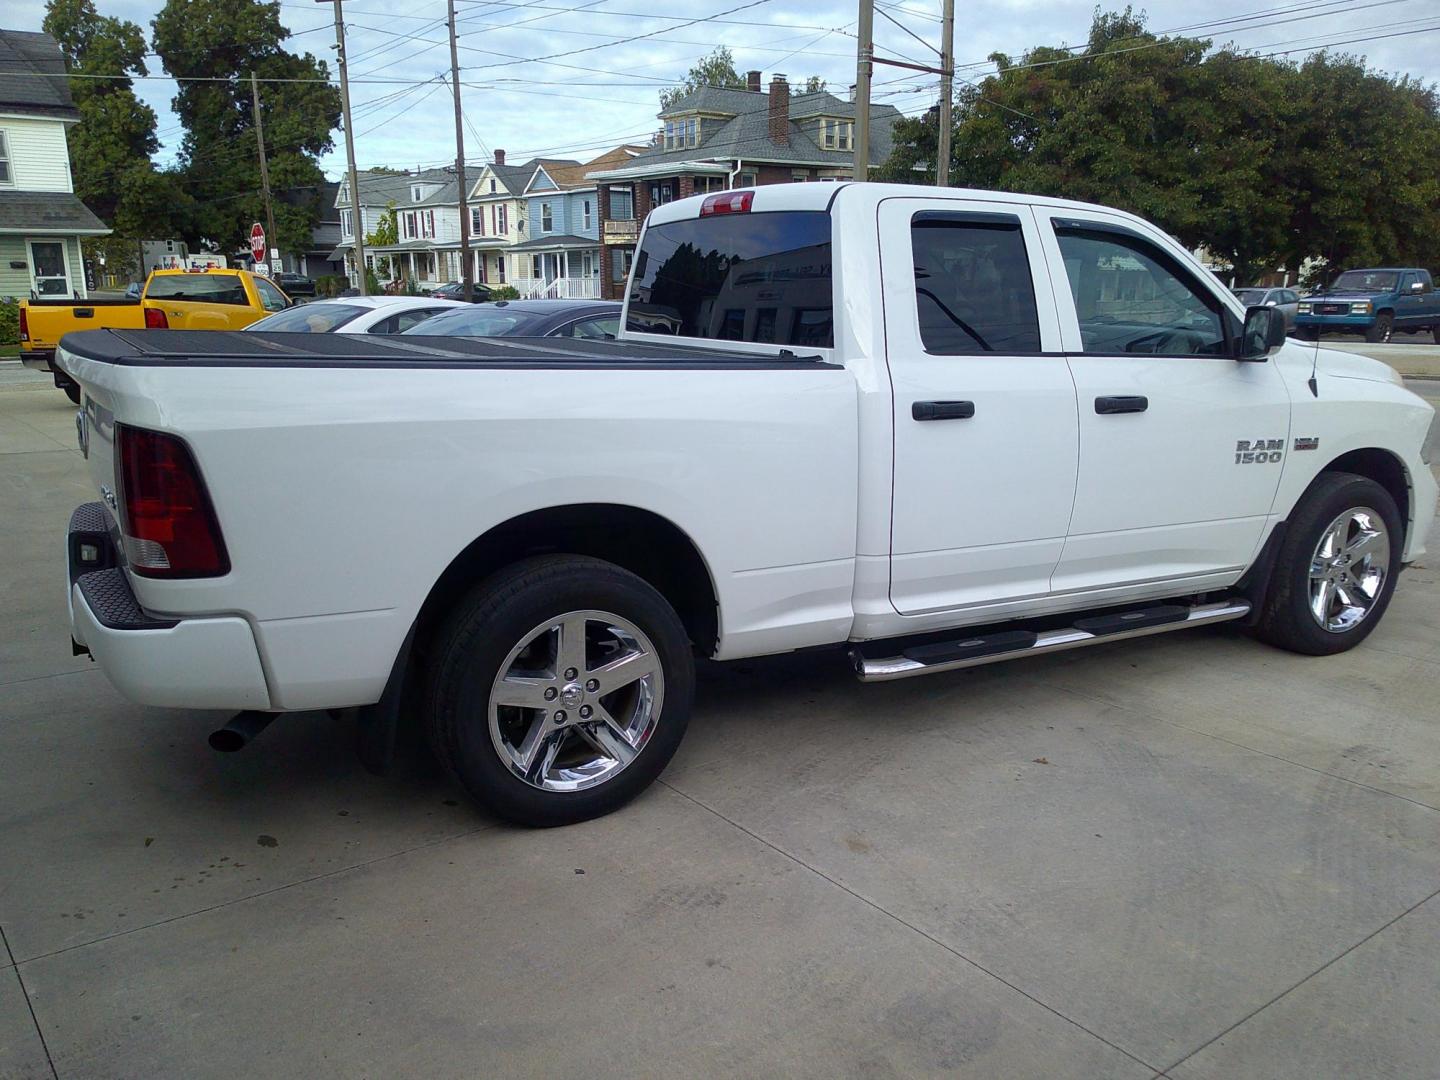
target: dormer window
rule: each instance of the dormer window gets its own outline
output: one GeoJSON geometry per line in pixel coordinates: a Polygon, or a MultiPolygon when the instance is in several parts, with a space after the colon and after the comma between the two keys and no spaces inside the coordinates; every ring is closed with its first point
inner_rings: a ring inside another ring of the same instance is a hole
{"type": "Polygon", "coordinates": [[[848,151],[853,149],[853,121],[838,119],[822,119],[820,123],[820,144],[823,149],[848,151]]]}
{"type": "Polygon", "coordinates": [[[497,181],[492,178],[489,182],[489,190],[491,194],[495,194],[497,191],[497,181]]]}
{"type": "Polygon", "coordinates": [[[418,186],[412,186],[412,202],[419,202],[423,199],[422,188],[418,186]]]}
{"type": "Polygon", "coordinates": [[[699,147],[699,121],[697,117],[688,117],[675,120],[667,120],[665,124],[664,139],[664,146],[666,150],[699,147]]]}

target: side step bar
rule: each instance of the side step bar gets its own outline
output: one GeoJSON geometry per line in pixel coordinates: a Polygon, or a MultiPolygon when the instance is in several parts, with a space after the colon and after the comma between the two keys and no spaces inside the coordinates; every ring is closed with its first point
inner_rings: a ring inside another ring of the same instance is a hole
{"type": "Polygon", "coordinates": [[[936,642],[907,648],[895,657],[867,658],[858,647],[851,647],[850,658],[858,678],[864,682],[879,682],[960,669],[1087,646],[1241,619],[1251,612],[1250,601],[1237,598],[1196,606],[1166,605],[1079,619],[1073,626],[1045,631],[1002,630],[947,642],[936,642]]]}

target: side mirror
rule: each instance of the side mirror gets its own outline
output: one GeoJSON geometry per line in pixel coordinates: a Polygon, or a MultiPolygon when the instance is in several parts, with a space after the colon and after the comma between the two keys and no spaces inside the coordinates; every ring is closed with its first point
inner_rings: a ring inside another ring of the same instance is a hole
{"type": "Polygon", "coordinates": [[[1283,345],[1286,339],[1286,328],[1283,313],[1277,309],[1265,306],[1254,306],[1247,309],[1242,331],[1236,343],[1234,359],[1241,362],[1264,362],[1283,345]]]}

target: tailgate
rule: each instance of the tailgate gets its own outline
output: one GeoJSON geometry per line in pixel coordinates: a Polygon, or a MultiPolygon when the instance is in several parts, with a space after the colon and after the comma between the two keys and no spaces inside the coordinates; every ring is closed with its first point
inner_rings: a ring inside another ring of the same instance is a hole
{"type": "Polygon", "coordinates": [[[58,304],[28,302],[26,307],[29,348],[33,350],[53,350],[65,334],[75,331],[112,328],[139,329],[144,328],[144,313],[138,301],[101,301],[58,304]]]}

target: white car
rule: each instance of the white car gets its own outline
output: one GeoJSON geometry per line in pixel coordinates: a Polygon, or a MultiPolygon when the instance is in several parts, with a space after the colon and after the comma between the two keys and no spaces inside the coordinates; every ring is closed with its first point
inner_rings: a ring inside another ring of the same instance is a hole
{"type": "Polygon", "coordinates": [[[100,500],[78,508],[69,531],[71,633],[125,695],[144,704],[241,711],[212,741],[236,748],[278,713],[358,706],[367,756],[382,761],[400,723],[420,723],[439,758],[478,803],[519,822],[559,825],[612,811],[654,781],[679,744],[692,707],[695,655],[723,661],[829,645],[867,682],[933,673],[1228,621],[1279,647],[1316,656],[1353,648],[1380,622],[1403,566],[1423,556],[1438,489],[1423,448],[1436,413],[1381,362],[1287,340],[1279,311],[1243,305],[1164,231],[1116,209],[1009,193],[855,183],[778,185],[685,198],[653,209],[638,242],[619,340],[418,337],[288,338],[240,333],[84,332],[65,337],[57,361],[84,391],[78,433],[100,500]]]}
{"type": "Polygon", "coordinates": [[[388,335],[401,333],[444,311],[471,306],[462,302],[421,296],[383,296],[341,297],[321,300],[291,307],[268,316],[246,327],[249,331],[388,335]]]}

